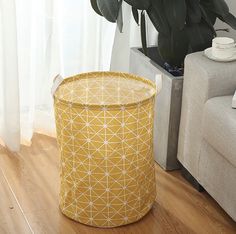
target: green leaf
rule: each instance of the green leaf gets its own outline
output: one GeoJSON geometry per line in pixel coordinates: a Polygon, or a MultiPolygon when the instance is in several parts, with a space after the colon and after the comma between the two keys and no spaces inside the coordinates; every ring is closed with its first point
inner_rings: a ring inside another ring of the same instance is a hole
{"type": "Polygon", "coordinates": [[[204,50],[212,45],[212,40],[214,37],[214,33],[213,33],[211,28],[204,22],[200,22],[202,23],[200,24],[191,25],[191,27],[187,27],[187,32],[189,40],[191,52],[195,52],[204,50]]]}
{"type": "Polygon", "coordinates": [[[97,0],[97,5],[99,9],[102,14],[108,21],[112,22],[116,22],[118,16],[119,10],[119,4],[118,0],[97,0]]]}
{"type": "Polygon", "coordinates": [[[147,57],[147,47],[146,32],[146,24],[145,13],[143,10],[141,13],[141,38],[143,50],[144,53],[147,57]]]}
{"type": "Polygon", "coordinates": [[[124,0],[120,0],[119,3],[119,11],[117,19],[117,25],[120,32],[121,34],[123,31],[123,16],[122,1],[124,0]]]}
{"type": "Polygon", "coordinates": [[[158,38],[158,49],[161,56],[163,60],[167,62],[171,65],[180,67],[183,63],[184,59],[188,52],[188,39],[186,29],[184,28],[183,30],[177,31],[172,31],[170,37],[166,37],[163,33],[159,33],[158,38]]]}
{"type": "Polygon", "coordinates": [[[212,12],[216,13],[217,15],[224,16],[228,14],[229,12],[229,8],[227,4],[224,0],[201,0],[201,2],[200,2],[202,6],[212,12]]]}
{"type": "Polygon", "coordinates": [[[147,10],[150,6],[150,2],[151,4],[150,0],[125,0],[128,4],[137,9],[143,10],[147,10]]]}
{"type": "MultiPolygon", "coordinates": [[[[214,23],[212,23],[212,21],[211,16],[210,18],[208,13],[207,15],[207,13],[203,6],[200,5],[200,7],[202,14],[202,18],[209,27],[211,30],[214,36],[216,36],[216,32],[214,28],[214,23]]],[[[216,17],[213,21],[213,22],[216,21],[216,17]]]]}
{"type": "Polygon", "coordinates": [[[169,24],[170,26],[173,30],[181,30],[184,28],[186,19],[187,10],[185,0],[165,0],[163,1],[165,13],[169,24]]]}
{"type": "Polygon", "coordinates": [[[139,26],[139,14],[137,9],[133,7],[132,8],[132,12],[134,19],[139,26]]]}
{"type": "Polygon", "coordinates": [[[162,33],[166,35],[169,35],[170,31],[170,28],[164,12],[163,11],[164,6],[163,5],[163,0],[152,0],[151,4],[153,5],[147,10],[147,13],[149,17],[157,31],[162,33]]]}
{"type": "Polygon", "coordinates": [[[90,0],[91,5],[95,12],[101,16],[103,16],[99,9],[97,4],[97,0],[90,0]]]}
{"type": "Polygon", "coordinates": [[[236,20],[235,16],[234,16],[229,12],[229,8],[227,4],[224,0],[201,0],[201,4],[205,7],[204,8],[211,12],[215,13],[215,17],[216,16],[223,21],[229,25],[234,29],[236,29],[236,20]]]}
{"type": "Polygon", "coordinates": [[[203,15],[206,15],[208,19],[211,23],[213,26],[216,22],[217,16],[217,14],[211,11],[207,8],[205,8],[201,3],[200,5],[201,11],[203,15]]]}
{"type": "Polygon", "coordinates": [[[219,15],[219,17],[222,21],[226,23],[234,29],[236,30],[236,20],[235,16],[230,13],[227,14],[227,15],[220,17],[219,15]]]}
{"type": "Polygon", "coordinates": [[[199,0],[186,0],[187,8],[187,16],[186,21],[191,24],[196,23],[200,23],[201,19],[201,13],[199,0]]]}

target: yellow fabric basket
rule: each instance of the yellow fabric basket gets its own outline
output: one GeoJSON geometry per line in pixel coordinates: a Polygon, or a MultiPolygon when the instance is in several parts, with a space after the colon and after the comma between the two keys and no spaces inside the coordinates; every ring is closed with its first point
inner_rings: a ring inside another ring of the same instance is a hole
{"type": "Polygon", "coordinates": [[[156,196],[153,151],[153,132],[154,104],[156,89],[153,83],[144,79],[130,74],[109,72],[87,73],[64,79],[55,92],[54,97],[54,103],[58,143],[61,156],[61,166],[60,208],[63,214],[72,219],[88,225],[100,227],[113,227],[132,223],[142,218],[151,208],[156,196]]]}

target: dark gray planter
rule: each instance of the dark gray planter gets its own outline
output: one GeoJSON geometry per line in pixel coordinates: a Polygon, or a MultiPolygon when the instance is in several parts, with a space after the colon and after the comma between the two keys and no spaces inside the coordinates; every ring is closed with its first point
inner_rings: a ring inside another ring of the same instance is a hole
{"type": "MultiPolygon", "coordinates": [[[[156,82],[155,78],[157,74],[161,74],[162,78],[162,89],[160,93],[157,97],[155,110],[154,139],[154,154],[156,162],[163,168],[166,170],[173,170],[179,168],[179,163],[177,159],[177,154],[178,138],[180,119],[181,109],[182,93],[183,81],[183,77],[175,77],[170,74],[160,66],[142,53],[138,48],[131,48],[130,61],[130,72],[137,75],[142,76],[150,80],[156,82]]],[[[158,50],[153,50],[153,48],[149,48],[149,54],[152,58],[154,53],[158,50]]]]}

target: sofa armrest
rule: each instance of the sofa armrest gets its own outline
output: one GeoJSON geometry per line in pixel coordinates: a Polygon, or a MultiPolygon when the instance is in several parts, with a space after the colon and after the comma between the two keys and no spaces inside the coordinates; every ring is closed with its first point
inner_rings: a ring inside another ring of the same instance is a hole
{"type": "Polygon", "coordinates": [[[206,101],[211,98],[221,96],[233,95],[236,89],[236,62],[223,63],[212,61],[205,57],[201,51],[197,53],[191,54],[186,57],[185,64],[185,78],[184,82],[186,81],[188,88],[192,88],[191,92],[198,92],[202,99],[206,101]]]}
{"type": "Polygon", "coordinates": [[[185,60],[185,68],[184,81],[182,105],[180,129],[179,138],[178,159],[193,176],[198,180],[198,164],[202,139],[202,121],[204,106],[207,100],[214,97],[220,96],[233,95],[236,88],[236,62],[224,63],[215,62],[210,60],[204,56],[203,52],[198,52],[187,56],[185,60]]]}

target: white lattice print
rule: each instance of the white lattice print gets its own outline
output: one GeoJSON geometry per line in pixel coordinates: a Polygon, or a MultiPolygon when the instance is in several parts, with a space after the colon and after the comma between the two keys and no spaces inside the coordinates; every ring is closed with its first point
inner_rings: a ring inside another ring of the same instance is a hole
{"type": "Polygon", "coordinates": [[[90,225],[102,227],[111,227],[123,225],[136,221],[145,215],[150,209],[155,198],[155,180],[153,156],[153,112],[155,89],[153,84],[143,79],[129,74],[104,72],[83,74],[64,80],[55,94],[55,111],[58,139],[61,156],[61,179],[60,206],[63,213],[74,220],[90,225]]]}

